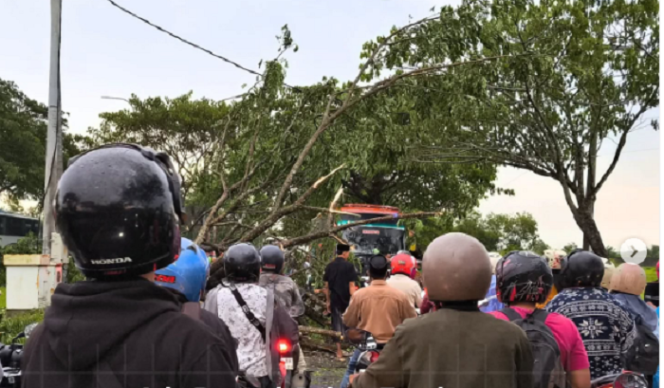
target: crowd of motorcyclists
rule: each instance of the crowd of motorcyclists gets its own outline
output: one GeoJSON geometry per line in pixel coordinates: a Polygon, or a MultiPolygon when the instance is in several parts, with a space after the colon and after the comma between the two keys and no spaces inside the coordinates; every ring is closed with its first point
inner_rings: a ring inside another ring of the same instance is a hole
{"type": "MultiPolygon", "coordinates": [[[[57,229],[87,281],[57,285],[43,323],[32,332],[20,363],[25,388],[66,387],[249,387],[272,388],[291,385],[280,369],[280,351],[284,338],[293,351],[297,374],[305,374],[308,368],[300,348],[296,318],[304,314],[304,304],[296,284],[284,274],[284,252],[276,245],[264,245],[260,250],[249,243],[235,244],[211,264],[209,257],[221,255],[211,246],[200,247],[180,235],[180,225],[186,218],[180,193],[180,182],[168,155],[135,145],[111,144],[87,152],[71,160],[59,183],[55,203],[57,229]]],[[[381,349],[379,357],[361,374],[355,370],[361,351],[353,351],[340,388],[422,387],[469,388],[589,387],[594,380],[631,371],[643,374],[651,386],[658,386],[658,287],[646,284],[644,269],[632,263],[615,267],[592,252],[577,250],[564,255],[554,252],[546,258],[531,252],[513,251],[502,257],[490,255],[478,240],[463,233],[448,233],[437,238],[428,246],[421,261],[421,284],[418,280],[418,261],[406,251],[390,257],[379,254],[366,258],[370,285],[358,289],[356,268],[348,261],[351,247],[339,243],[336,256],[324,271],[324,290],[333,328],[345,338],[352,329],[371,334],[381,349]]],[[[343,359],[342,341],[338,341],[337,358],[343,359]]],[[[641,388],[617,382],[615,388],[641,388]]]]}

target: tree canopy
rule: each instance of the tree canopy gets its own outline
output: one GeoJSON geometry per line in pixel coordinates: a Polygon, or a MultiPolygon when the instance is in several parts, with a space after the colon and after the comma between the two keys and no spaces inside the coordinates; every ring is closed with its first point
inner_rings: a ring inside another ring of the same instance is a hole
{"type": "Polygon", "coordinates": [[[419,143],[420,157],[432,161],[484,160],[528,170],[555,180],[561,185],[568,207],[595,252],[605,254],[605,248],[593,215],[593,208],[598,194],[618,163],[629,133],[648,124],[644,119],[646,112],[659,104],[659,45],[658,2],[654,0],[596,2],[592,1],[531,1],[497,0],[490,2],[479,2],[467,0],[458,7],[443,7],[438,16],[407,31],[380,58],[380,67],[399,72],[413,66],[424,67],[431,63],[465,61],[481,58],[495,58],[472,66],[459,66],[442,73],[416,79],[423,110],[438,116],[443,127],[463,129],[477,135],[472,139],[458,138],[454,148],[419,143]],[[615,137],[618,145],[608,169],[603,172],[596,171],[597,152],[603,140],[615,137]]]}
{"type": "MultiPolygon", "coordinates": [[[[44,178],[48,107],[28,97],[11,81],[0,79],[0,142],[3,146],[0,155],[0,195],[11,201],[15,202],[19,199],[40,199],[44,191],[44,178]]],[[[79,153],[76,142],[81,138],[65,133],[63,137],[63,150],[65,157],[79,153]]]]}

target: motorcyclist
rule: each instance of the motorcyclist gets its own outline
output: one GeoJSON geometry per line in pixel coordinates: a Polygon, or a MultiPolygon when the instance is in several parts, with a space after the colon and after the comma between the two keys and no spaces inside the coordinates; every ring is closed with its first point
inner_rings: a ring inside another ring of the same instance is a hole
{"type": "Polygon", "coordinates": [[[489,257],[491,261],[492,274],[491,283],[489,290],[486,295],[484,299],[484,303],[480,306],[480,310],[486,313],[500,310],[504,307],[502,303],[497,299],[496,276],[495,271],[496,265],[501,258],[500,254],[496,252],[489,252],[489,257]]]}
{"type": "MultiPolygon", "coordinates": [[[[553,285],[553,275],[545,259],[532,252],[513,251],[509,253],[497,263],[496,269],[497,285],[497,296],[499,300],[524,318],[531,316],[536,312],[536,304],[545,299],[553,285]]],[[[544,318],[544,324],[549,328],[557,343],[560,351],[561,366],[566,373],[572,388],[589,388],[591,384],[588,357],[583,342],[574,322],[560,314],[550,313],[544,318]]],[[[489,313],[499,319],[510,320],[501,310],[489,313]]]]}
{"type": "Polygon", "coordinates": [[[428,247],[423,258],[423,280],[429,296],[437,304],[437,311],[407,321],[400,325],[375,362],[363,373],[356,376],[351,386],[358,388],[392,387],[397,388],[435,388],[439,387],[472,388],[532,388],[532,377],[533,361],[530,343],[522,330],[514,324],[502,321],[480,312],[477,303],[485,296],[490,284],[491,276],[490,260],[483,245],[473,237],[460,233],[449,233],[437,238],[428,247]]]}
{"type": "Polygon", "coordinates": [[[552,299],[556,296],[559,291],[559,282],[561,270],[561,260],[566,256],[566,252],[558,250],[547,250],[543,253],[552,271],[553,277],[553,285],[545,301],[538,303],[537,308],[544,309],[552,299]]]}
{"type": "MultiPolygon", "coordinates": [[[[182,311],[197,320],[201,321],[213,330],[215,334],[225,342],[231,344],[236,342],[231,335],[227,326],[215,314],[201,308],[200,302],[204,289],[209,270],[209,261],[205,252],[190,240],[186,238],[181,238],[181,252],[176,261],[168,266],[156,271],[154,283],[171,291],[182,305],[182,311]]],[[[238,369],[236,347],[224,349],[229,359],[233,360],[234,370],[238,369]]]]}
{"type": "MultiPolygon", "coordinates": [[[[294,320],[303,315],[305,311],[304,303],[300,295],[297,284],[289,277],[283,275],[285,257],[281,249],[275,245],[266,245],[260,250],[261,262],[261,273],[259,283],[260,286],[272,289],[277,301],[289,314],[294,320]]],[[[300,347],[298,347],[299,354],[297,370],[303,373],[306,369],[305,359],[300,347]]]]}
{"type": "MultiPolygon", "coordinates": [[[[232,335],[239,343],[237,352],[240,370],[249,376],[256,377],[261,388],[273,388],[281,384],[278,364],[278,355],[274,354],[276,338],[287,337],[291,342],[292,346],[296,346],[298,341],[297,325],[277,303],[270,304],[267,290],[258,284],[261,270],[261,260],[258,250],[252,245],[245,242],[231,246],[222,257],[226,276],[214,290],[216,294],[216,312],[229,328],[232,335]],[[273,325],[284,321],[287,325],[268,327],[268,317],[272,311],[273,325]]],[[[206,303],[206,309],[210,304],[206,303]]]]}
{"type": "Polygon", "coordinates": [[[591,379],[596,379],[607,375],[620,373],[623,368],[622,356],[632,345],[635,335],[635,327],[633,319],[614,297],[600,287],[604,272],[604,265],[600,257],[591,252],[582,250],[575,250],[561,260],[560,285],[561,289],[547,307],[547,311],[558,313],[567,317],[575,323],[584,343],[590,362],[591,379]]]}
{"type": "Polygon", "coordinates": [[[167,155],[135,145],[123,144],[109,144],[85,153],[73,159],[59,181],[55,201],[56,227],[73,257],[77,267],[89,281],[57,285],[43,323],[33,331],[24,351],[22,363],[23,377],[22,385],[27,388],[112,386],[117,387],[233,387],[237,373],[227,352],[233,345],[216,336],[208,327],[181,313],[181,307],[173,293],[154,284],[154,271],[171,264],[180,251],[180,223],[184,216],[180,194],[180,181],[167,155]]]}
{"type": "Polygon", "coordinates": [[[657,330],[657,315],[654,309],[647,305],[645,301],[641,299],[641,295],[645,290],[647,282],[645,272],[639,265],[630,263],[622,263],[616,270],[611,280],[610,291],[613,296],[632,316],[636,324],[642,324],[652,331],[657,330]]]}
{"type": "MultiPolygon", "coordinates": [[[[355,292],[346,311],[343,315],[343,323],[350,328],[356,328],[371,333],[378,344],[386,344],[394,334],[396,327],[401,324],[407,319],[416,317],[416,312],[407,295],[401,291],[388,285],[385,280],[391,263],[382,255],[375,255],[367,261],[369,268],[370,285],[355,292]]],[[[354,353],[349,361],[347,371],[339,387],[346,388],[348,384],[350,375],[355,372],[357,362],[361,353],[359,349],[355,349],[354,353]]]]}
{"type": "Polygon", "coordinates": [[[261,273],[259,283],[262,287],[273,286],[277,300],[289,313],[290,317],[297,318],[304,314],[305,307],[296,284],[290,277],[283,276],[284,254],[278,246],[272,245],[267,245],[262,248],[260,252],[261,260],[261,273]]]}
{"type": "Polygon", "coordinates": [[[603,289],[608,291],[610,290],[611,280],[615,271],[615,267],[611,262],[607,260],[605,262],[603,259],[604,267],[604,273],[600,285],[603,289]]]}
{"type": "Polygon", "coordinates": [[[408,253],[401,253],[394,256],[390,261],[390,266],[391,270],[389,279],[386,281],[388,285],[402,291],[408,298],[412,306],[416,309],[420,308],[422,301],[422,290],[419,284],[414,280],[416,272],[417,271],[415,258],[408,253]]]}

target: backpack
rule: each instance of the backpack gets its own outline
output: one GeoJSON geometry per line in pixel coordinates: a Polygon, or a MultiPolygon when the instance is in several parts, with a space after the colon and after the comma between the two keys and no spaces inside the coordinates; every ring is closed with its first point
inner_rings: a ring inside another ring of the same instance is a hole
{"type": "Polygon", "coordinates": [[[659,364],[659,341],[656,335],[646,326],[639,323],[635,323],[635,328],[636,334],[633,345],[627,351],[625,355],[625,369],[630,371],[639,372],[648,375],[654,375],[657,371],[659,364]]]}
{"type": "Polygon", "coordinates": [[[512,322],[521,328],[525,333],[530,343],[533,357],[533,388],[562,388],[566,387],[566,380],[565,373],[560,360],[560,349],[556,340],[548,326],[545,323],[548,314],[545,310],[536,309],[524,319],[519,313],[508,307],[506,307],[500,311],[512,322]]]}

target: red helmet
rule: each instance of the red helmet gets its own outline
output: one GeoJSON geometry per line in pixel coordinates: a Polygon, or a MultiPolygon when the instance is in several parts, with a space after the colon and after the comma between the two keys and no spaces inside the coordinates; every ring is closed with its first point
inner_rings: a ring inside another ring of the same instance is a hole
{"type": "Polygon", "coordinates": [[[396,274],[400,273],[408,276],[414,278],[416,270],[416,262],[414,258],[408,254],[402,253],[394,256],[391,260],[391,274],[396,274]]]}

